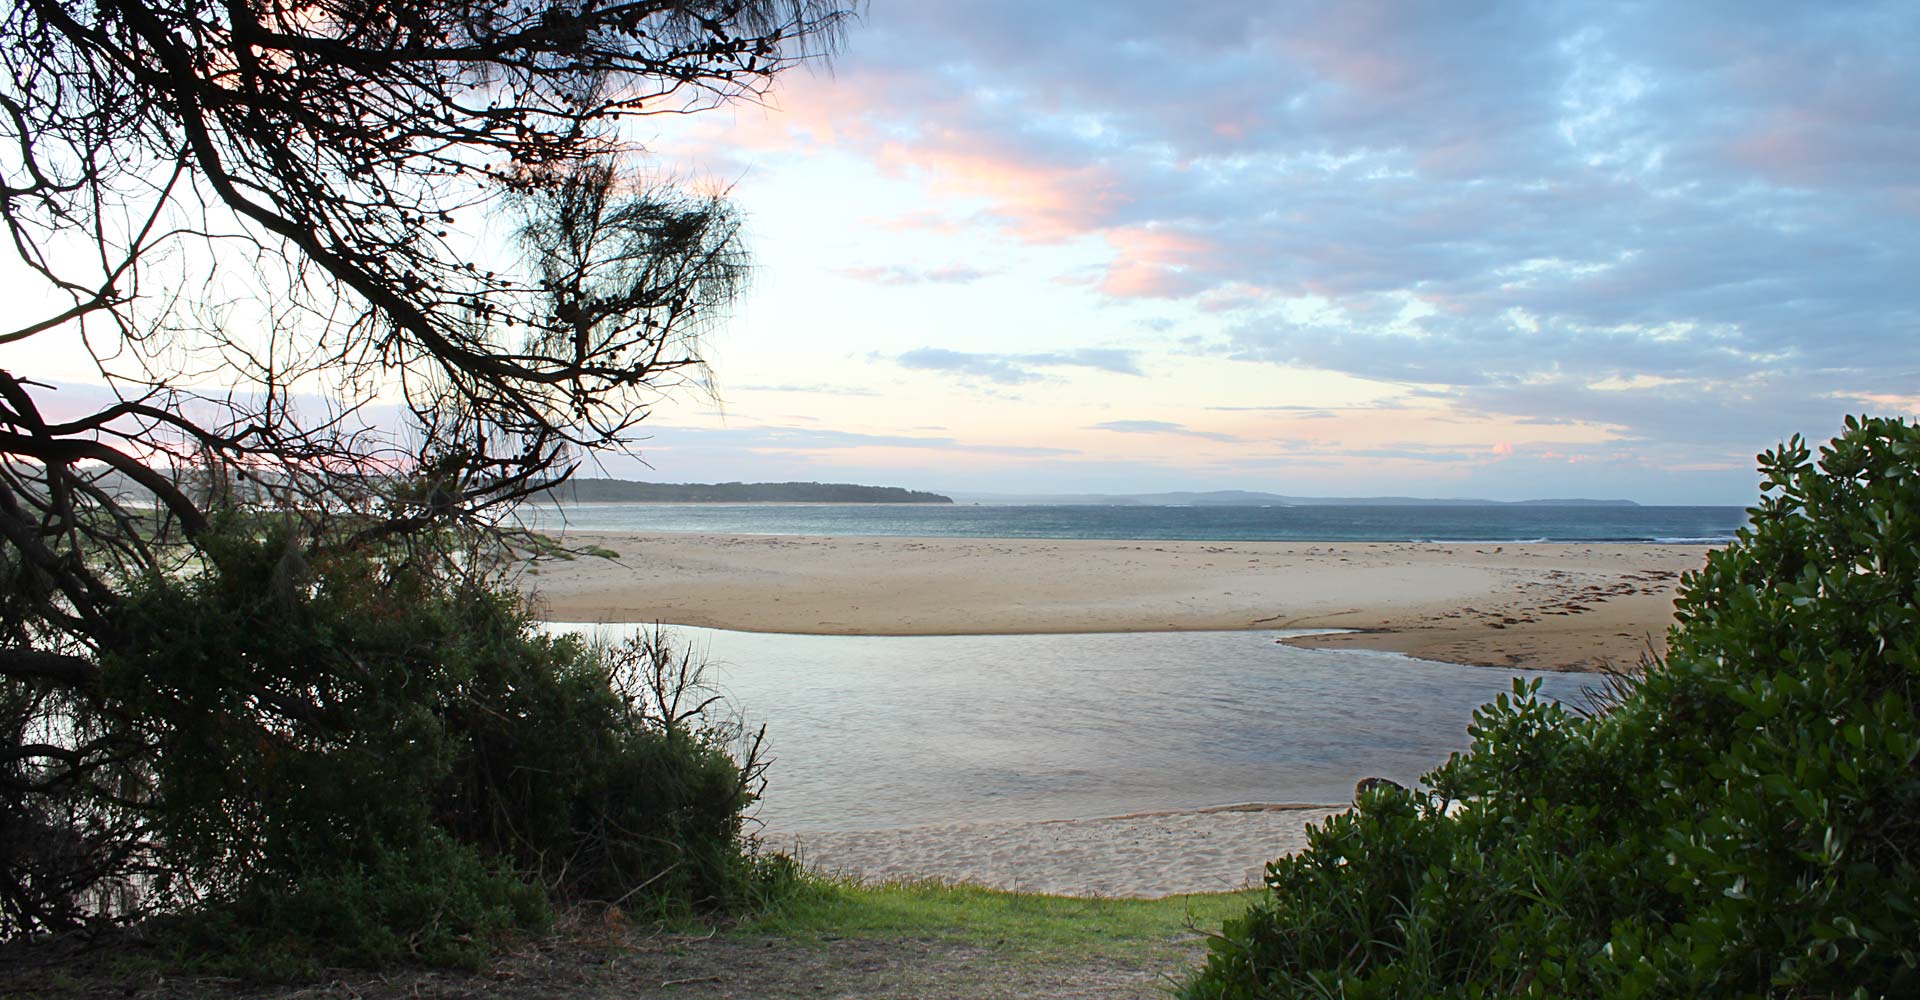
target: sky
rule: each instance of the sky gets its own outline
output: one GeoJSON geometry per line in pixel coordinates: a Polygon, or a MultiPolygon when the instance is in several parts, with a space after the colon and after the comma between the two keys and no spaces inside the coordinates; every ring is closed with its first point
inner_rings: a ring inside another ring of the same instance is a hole
{"type": "Polygon", "coordinates": [[[706,342],[718,393],[671,398],[644,425],[639,458],[610,457],[587,473],[667,481],[823,479],[943,491],[1035,493],[1242,489],[1301,495],[1630,498],[1647,503],[1749,504],[1757,494],[1753,455],[1794,433],[1831,438],[1847,413],[1920,414],[1920,9],[1910,4],[1371,3],[873,0],[830,63],[786,73],[766,102],[635,125],[660,177],[726,191],[744,217],[755,276],[733,317],[706,342]]]}
{"type": "Polygon", "coordinates": [[[1849,413],[1914,415],[1920,402],[1920,10],[1909,4],[1447,4],[875,0],[828,69],[789,73],[766,105],[713,112],[637,135],[677,177],[730,187],[759,267],[735,319],[709,342],[720,401],[686,397],[657,410],[641,448],[652,470],[610,461],[608,473],[668,480],[832,479],[969,491],[1055,492],[1235,488],[1308,495],[1399,494],[1498,498],[1620,496],[1652,503],[1751,503],[1754,454],[1797,432],[1824,441],[1849,413]]]}

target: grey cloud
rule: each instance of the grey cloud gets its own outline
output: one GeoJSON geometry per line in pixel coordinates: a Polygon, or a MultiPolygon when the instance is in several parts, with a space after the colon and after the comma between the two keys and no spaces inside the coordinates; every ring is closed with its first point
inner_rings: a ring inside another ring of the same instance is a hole
{"type": "Polygon", "coordinates": [[[1397,399],[1385,399],[1363,405],[1349,406],[1329,406],[1286,404],[1243,406],[1223,405],[1206,406],[1206,410],[1220,412],[1262,412],[1291,413],[1309,417],[1327,417],[1339,412],[1374,412],[1388,410],[1403,409],[1405,404],[1397,399]]]}
{"type": "Polygon", "coordinates": [[[919,448],[1022,457],[1045,457],[1077,454],[1075,450],[1046,447],[1012,446],[974,444],[943,436],[886,435],[806,427],[765,426],[738,428],[710,428],[655,426],[645,444],[652,449],[679,448],[684,447],[795,451],[873,447],[919,448]]]}
{"type": "Polygon", "coordinates": [[[1180,423],[1155,420],[1126,419],[1102,422],[1089,428],[1122,433],[1147,434],[1170,434],[1223,442],[1236,442],[1240,439],[1230,435],[1191,429],[1180,423]]]}
{"type": "MultiPolygon", "coordinates": [[[[1738,463],[1796,433],[1821,441],[1840,431],[1843,414],[1873,408],[1857,394],[1838,398],[1808,391],[1802,378],[1769,376],[1725,381],[1700,380],[1638,388],[1594,389],[1584,379],[1572,378],[1444,389],[1430,392],[1469,412],[1514,416],[1550,413],[1556,418],[1618,427],[1622,440],[1642,450],[1665,448],[1670,459],[1684,463],[1689,455],[1721,455],[1738,463]]],[[[1911,395],[1916,372],[1891,372],[1863,391],[1911,395]]]]}
{"type": "Polygon", "coordinates": [[[897,364],[910,369],[946,372],[976,377],[1003,384],[1020,384],[1038,381],[1048,377],[1039,369],[1062,368],[1086,368],[1120,374],[1141,375],[1135,352],[1115,349],[1083,349],[1064,352],[1022,354],[994,354],[963,352],[940,348],[920,348],[892,357],[897,364]]]}
{"type": "Polygon", "coordinates": [[[1419,446],[1405,446],[1393,448],[1363,449],[1348,450],[1342,453],[1354,457],[1405,460],[1427,462],[1452,463],[1487,458],[1487,452],[1471,452],[1448,448],[1434,448],[1419,446]]]}
{"type": "Polygon", "coordinates": [[[1084,367],[1113,373],[1140,376],[1145,374],[1138,366],[1136,352],[1128,350],[1089,348],[1070,351],[1019,356],[1027,363],[1042,367],[1084,367]]]}
{"type": "MultiPolygon", "coordinates": [[[[1723,447],[1786,420],[1832,423],[1842,404],[1884,382],[1880,373],[1920,371],[1920,182],[1912,170],[1920,151],[1920,21],[1903,2],[1833,5],[1314,5],[1235,0],[1186,8],[1156,3],[900,2],[873,11],[841,69],[849,81],[869,67],[893,85],[866,111],[888,142],[962,145],[1035,168],[1101,179],[1069,222],[1093,233],[1140,225],[1198,241],[1173,296],[1258,288],[1270,297],[1216,296],[1226,318],[1209,349],[1227,356],[1442,387],[1461,403],[1528,420],[1588,420],[1604,410],[1652,441],[1670,433],[1723,447]],[[1585,379],[1642,374],[1690,380],[1695,386],[1589,396],[1585,379]],[[1330,317],[1303,325],[1271,302],[1308,294],[1330,302],[1330,317]],[[1407,300],[1430,304],[1433,315],[1396,322],[1407,300]],[[1713,413],[1703,426],[1684,418],[1689,405],[1713,413]]],[[[1007,384],[1037,379],[1036,364],[996,355],[929,363],[1007,384]]]]}

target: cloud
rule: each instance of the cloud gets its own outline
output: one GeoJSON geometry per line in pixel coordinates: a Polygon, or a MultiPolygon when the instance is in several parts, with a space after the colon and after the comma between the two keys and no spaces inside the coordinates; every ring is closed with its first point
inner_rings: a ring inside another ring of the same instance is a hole
{"type": "MultiPolygon", "coordinates": [[[[1808,393],[1801,378],[1768,375],[1742,379],[1652,385],[1622,389],[1597,389],[1580,377],[1426,390],[1416,394],[1447,401],[1463,413],[1493,415],[1552,413],[1567,420],[1614,428],[1616,441],[1632,444],[1636,451],[1677,463],[1692,463],[1715,454],[1744,468],[1753,454],[1797,432],[1820,440],[1840,432],[1844,413],[1868,411],[1904,415],[1893,396],[1874,398],[1876,394],[1845,394],[1838,398],[1808,393]]],[[[1875,381],[1894,394],[1915,383],[1915,373],[1888,373],[1875,381]]]]}
{"type": "Polygon", "coordinates": [[[1053,353],[1003,354],[972,353],[939,348],[918,348],[895,356],[890,360],[909,369],[944,372],[979,378],[1002,384],[1023,384],[1049,378],[1040,369],[1085,368],[1113,373],[1139,376],[1144,374],[1137,364],[1136,352],[1116,349],[1092,348],[1053,353]]]}
{"type": "Polygon", "coordinates": [[[1497,447],[1492,452],[1482,451],[1469,451],[1450,448],[1419,445],[1409,445],[1397,447],[1386,448],[1346,449],[1341,454],[1354,458],[1377,459],[1454,464],[1482,459],[1491,454],[1500,454],[1497,447]]]}
{"type": "Polygon", "coordinates": [[[821,383],[809,384],[751,384],[736,386],[741,391],[751,391],[777,393],[808,394],[861,397],[875,397],[881,394],[875,390],[858,386],[837,385],[821,383]]]}
{"type": "Polygon", "coordinates": [[[951,437],[869,433],[810,427],[772,426],[713,428],[678,426],[654,426],[642,446],[649,451],[690,447],[753,451],[802,452],[864,448],[926,449],[1014,457],[1056,457],[1077,454],[1076,450],[1047,447],[968,443],[951,437]]]}
{"type": "MultiPolygon", "coordinates": [[[[1105,251],[1088,287],[1113,300],[1152,298],[1219,321],[1207,349],[1226,357],[1446,388],[1462,403],[1535,420],[1587,419],[1600,405],[1579,389],[1590,378],[1649,376],[1689,383],[1612,399],[1620,427],[1654,436],[1648,417],[1699,398],[1734,422],[1774,426],[1769,407],[1786,400],[1808,419],[1831,412],[1831,397],[1866,398],[1893,374],[1920,373],[1920,174],[1920,63],[1910,59],[1918,22],[1901,2],[1836,5],[1565,5],[1408,8],[1379,1],[1318,5],[1229,0],[1195,9],[1148,3],[896,0],[875,10],[853,37],[835,78],[809,81],[787,99],[803,129],[927,188],[926,224],[996,229],[1024,242],[1084,241],[1105,251]]],[[[1012,384],[1037,380],[1044,365],[1012,356],[908,353],[901,362],[1012,384]]],[[[917,280],[881,269],[870,280],[917,280]]]]}
{"type": "Polygon", "coordinates": [[[1225,434],[1195,430],[1174,422],[1153,420],[1128,419],[1108,421],[1093,425],[1090,429],[1136,434],[1164,434],[1184,436],[1222,442],[1236,442],[1241,439],[1225,434]]]}
{"type": "Polygon", "coordinates": [[[1107,295],[1118,298],[1175,298],[1193,293],[1208,284],[1201,272],[1214,248],[1199,237],[1167,228],[1144,226],[1115,228],[1105,235],[1116,253],[1098,287],[1107,295]]]}
{"type": "Polygon", "coordinates": [[[989,276],[994,272],[960,266],[950,266],[935,268],[917,268],[898,266],[868,266],[837,269],[837,273],[862,281],[887,286],[908,286],[928,284],[968,284],[989,276]]]}
{"type": "Polygon", "coordinates": [[[1382,399],[1362,405],[1336,406],[1281,404],[1245,406],[1231,405],[1212,405],[1204,408],[1210,412],[1247,412],[1291,414],[1310,419],[1330,417],[1338,413],[1372,413],[1406,408],[1404,401],[1397,399],[1382,399]]]}
{"type": "MultiPolygon", "coordinates": [[[[1398,385],[1430,421],[1464,417],[1606,438],[1593,452],[1541,457],[1520,433],[1502,470],[1745,467],[1753,452],[1790,433],[1829,434],[1848,410],[1899,411],[1920,379],[1920,123],[1920,19],[1900,0],[1842,4],[1406,5],[1370,0],[1333,4],[1232,0],[1182,6],[1128,1],[888,0],[855,26],[833,75],[788,74],[775,98],[785,111],[751,119],[710,146],[863,163],[924,196],[878,209],[861,235],[917,249],[865,260],[941,260],[958,241],[1007,253],[963,258],[1071,286],[1138,336],[1145,330],[1182,355],[1329,372],[1398,385]]],[[[974,353],[958,342],[893,356],[898,365],[999,385],[1033,384],[1082,368],[1139,374],[1152,356],[1122,351],[1101,363],[1064,340],[1053,354],[974,353]]],[[[911,288],[967,281],[967,269],[901,265],[843,269],[865,283],[911,288]]],[[[1346,410],[1274,410],[1316,419],[1346,410]]]]}

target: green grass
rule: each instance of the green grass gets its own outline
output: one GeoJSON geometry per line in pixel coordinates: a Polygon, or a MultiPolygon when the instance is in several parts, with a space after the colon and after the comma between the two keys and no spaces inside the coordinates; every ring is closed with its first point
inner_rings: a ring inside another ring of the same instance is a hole
{"type": "MultiPolygon", "coordinates": [[[[973,996],[966,979],[985,957],[1013,983],[1043,984],[1080,975],[1086,966],[1118,966],[1170,976],[1200,960],[1206,934],[1244,911],[1261,890],[1189,895],[1147,900],[1082,898],[1020,893],[927,881],[870,886],[797,873],[756,915],[716,925],[680,914],[627,914],[640,927],[638,953],[621,937],[606,937],[604,924],[592,918],[563,931],[557,944],[539,949],[544,972],[597,969],[618,955],[652,976],[663,952],[693,956],[693,964],[676,967],[670,977],[702,976],[714,971],[769,977],[767,994],[785,995],[779,983],[837,983],[842,995],[911,995],[947,998],[973,996]],[[843,942],[859,942],[860,964],[834,957],[843,942]],[[899,958],[879,971],[868,967],[876,954],[899,958]],[[781,981],[769,968],[789,969],[781,981]]],[[[77,1000],[119,991],[132,982],[232,975],[218,996],[250,995],[258,983],[316,981],[336,973],[303,967],[286,950],[259,949],[247,970],[208,966],[204,958],[167,945],[164,933],[144,947],[86,952],[71,962],[37,973],[42,979],[26,996],[77,1000]]],[[[423,975],[461,976],[400,961],[378,972],[398,985],[366,991],[370,997],[400,998],[408,982],[423,975]]]]}
{"type": "Polygon", "coordinates": [[[1243,912],[1261,890],[1186,895],[1155,899],[1086,898],[1021,893],[928,881],[898,882],[871,886],[807,875],[787,899],[738,925],[738,933],[780,936],[799,942],[826,942],[853,938],[940,940],[991,948],[1036,962],[1051,963],[1101,959],[1118,960],[1190,956],[1206,931],[1243,912]]]}

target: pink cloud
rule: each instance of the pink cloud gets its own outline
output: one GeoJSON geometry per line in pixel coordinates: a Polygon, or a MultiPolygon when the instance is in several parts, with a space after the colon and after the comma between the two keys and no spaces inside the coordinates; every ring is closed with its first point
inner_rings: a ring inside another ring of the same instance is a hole
{"type": "Polygon", "coordinates": [[[865,69],[834,75],[798,72],[782,75],[775,89],[758,102],[740,102],[725,110],[684,117],[664,115],[656,119],[669,136],[664,146],[678,163],[699,163],[706,170],[736,176],[762,157],[801,155],[839,150],[862,154],[881,142],[892,124],[915,116],[945,114],[951,104],[925,92],[925,81],[899,72],[881,69],[865,69]]]}
{"type": "Polygon", "coordinates": [[[992,149],[985,138],[949,129],[932,136],[884,142],[873,153],[874,161],[884,169],[924,177],[930,192],[937,196],[985,201],[989,215],[1022,240],[1033,243],[1060,243],[1098,230],[1116,203],[1115,183],[1101,166],[1048,163],[1010,151],[992,149]]]}
{"type": "Polygon", "coordinates": [[[1197,305],[1204,312],[1224,312],[1251,307],[1271,300],[1275,294],[1274,290],[1266,286],[1241,282],[1235,282],[1224,286],[1210,289],[1200,294],[1197,305]]]}
{"type": "Polygon", "coordinates": [[[1728,150],[1734,160],[1771,177],[1795,183],[1805,183],[1820,178],[1831,151],[1818,134],[1822,126],[1804,112],[1796,109],[1770,114],[1755,127],[1729,143],[1728,150]]]}
{"type": "Polygon", "coordinates": [[[1229,116],[1216,119],[1212,124],[1210,129],[1213,134],[1222,138],[1237,140],[1244,139],[1249,135],[1258,130],[1262,123],[1259,113],[1249,110],[1242,110],[1229,116]]]}
{"type": "Polygon", "coordinates": [[[969,96],[933,75],[917,75],[895,70],[863,69],[826,76],[789,74],[763,107],[742,107],[733,115],[699,116],[675,142],[675,155],[715,164],[743,164],[759,155],[837,151],[868,160],[881,170],[921,181],[933,197],[983,203],[976,212],[924,212],[883,222],[890,228],[950,231],[965,225],[993,224],[1030,243],[1058,243],[1099,231],[1119,203],[1117,178],[1100,162],[1061,160],[1014,144],[974,118],[978,110],[969,96]]]}
{"type": "Polygon", "coordinates": [[[836,150],[869,160],[882,170],[922,180],[934,196],[985,202],[985,212],[957,219],[950,213],[926,212],[888,222],[889,227],[946,230],[967,221],[997,223],[1030,243],[1056,243],[1093,231],[1113,206],[1115,183],[1104,168],[1096,164],[1050,162],[977,127],[949,124],[967,121],[971,107],[964,94],[940,86],[937,79],[888,70],[866,69],[832,76],[789,74],[764,106],[743,108],[730,118],[708,115],[697,122],[676,152],[710,161],[742,160],[749,155],[836,150]]]}
{"type": "Polygon", "coordinates": [[[1910,200],[1920,188],[1910,181],[1910,165],[1920,153],[1920,130],[1885,128],[1853,128],[1817,109],[1795,108],[1772,112],[1726,145],[1726,154],[1732,161],[1777,183],[1797,187],[1870,186],[1883,188],[1899,209],[1911,212],[1910,200]]]}
{"type": "Polygon", "coordinates": [[[1156,226],[1131,226],[1108,230],[1104,236],[1116,252],[1099,287],[1107,295],[1126,298],[1170,298],[1194,293],[1206,282],[1198,270],[1217,254],[1217,247],[1195,236],[1156,226]]]}
{"type": "Polygon", "coordinates": [[[1777,182],[1799,186],[1870,183],[1908,190],[1911,164],[1920,151],[1920,131],[1912,127],[1915,104],[1905,67],[1868,56],[1841,60],[1808,48],[1779,47],[1746,55],[1733,69],[1732,80],[1763,111],[1755,115],[1722,146],[1728,158],[1777,182]]]}
{"type": "Polygon", "coordinates": [[[1403,91],[1417,83],[1420,76],[1413,65],[1390,50],[1392,42],[1400,35],[1394,21],[1405,13],[1396,6],[1369,2],[1349,2],[1328,9],[1325,16],[1302,30],[1297,25],[1279,40],[1279,45],[1305,61],[1316,73],[1366,97],[1379,98],[1403,91]]]}
{"type": "Polygon", "coordinates": [[[831,77],[813,74],[788,74],[762,106],[743,106],[729,123],[722,124],[720,116],[710,116],[703,121],[707,136],[715,143],[743,150],[781,152],[808,147],[859,147],[874,142],[880,120],[898,110],[900,94],[914,89],[915,79],[880,70],[866,70],[849,76],[831,77]]]}

